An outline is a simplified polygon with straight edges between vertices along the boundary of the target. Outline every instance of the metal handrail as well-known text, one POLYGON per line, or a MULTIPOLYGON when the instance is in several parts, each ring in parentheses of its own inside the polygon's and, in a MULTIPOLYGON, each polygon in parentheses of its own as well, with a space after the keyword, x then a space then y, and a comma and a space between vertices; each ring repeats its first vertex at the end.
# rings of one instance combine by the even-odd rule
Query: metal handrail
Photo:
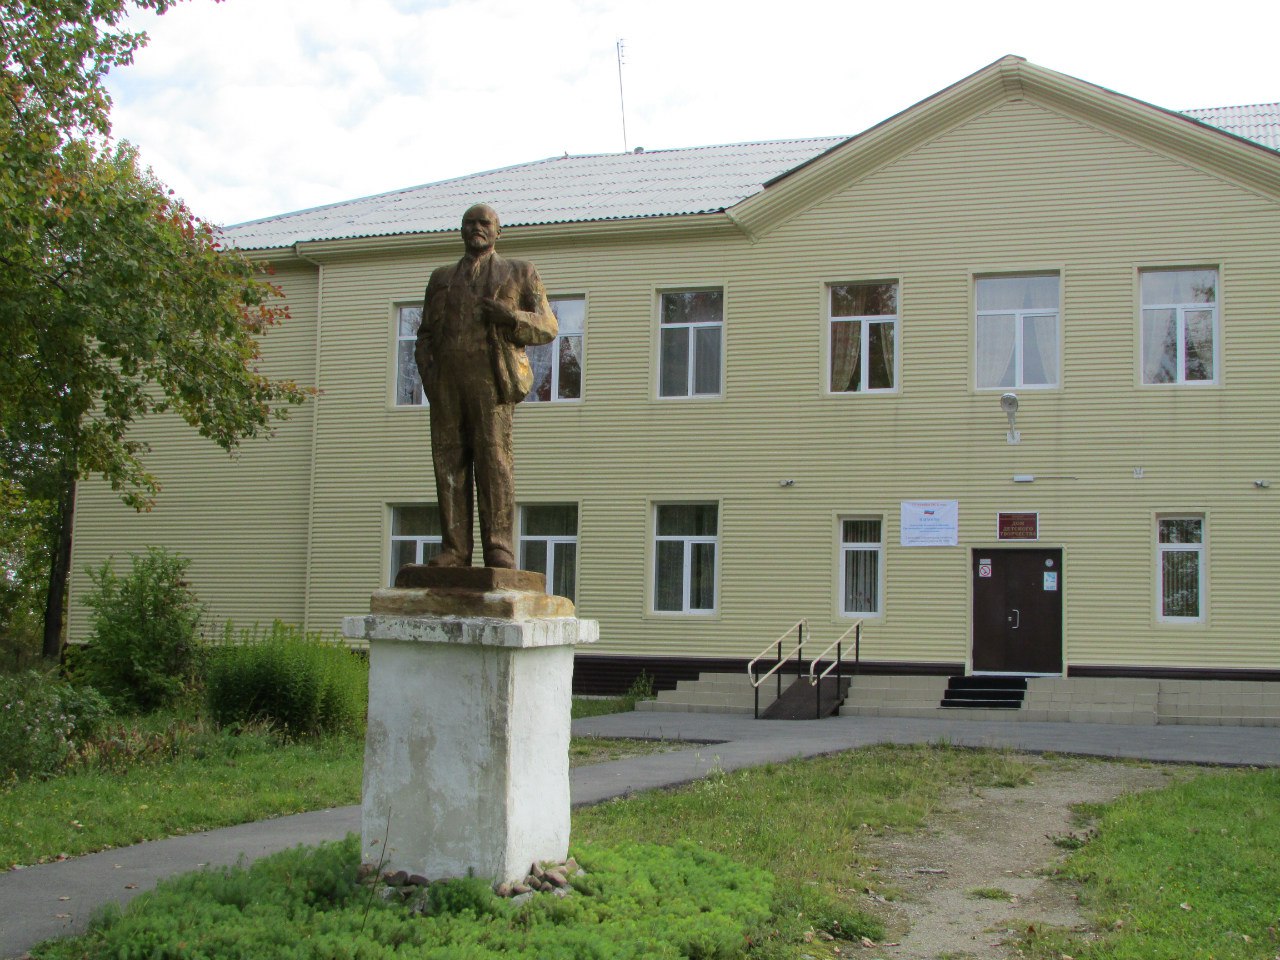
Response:
POLYGON ((797 658, 797 678, 803 675, 803 653, 804 637, 808 622, 802 618, 790 627, 779 637, 764 648, 761 653, 749 662, 747 669, 754 692, 755 703, 754 712, 755 718, 759 720, 759 686, 772 675, 777 674, 777 696, 781 697, 781 667, 790 660, 793 655, 797 658), (768 655, 771 651, 775 651, 775 664, 763 674, 757 677, 755 669, 757 663, 768 655), (797 632, 797 645, 793 652, 784 657, 782 650, 784 641, 793 632, 797 632))
POLYGON ((814 687, 815 695, 815 719, 822 719, 821 690, 821 681, 829 676, 834 669, 836 673, 837 698, 843 677, 843 644, 850 633, 855 633, 855 648, 857 659, 860 660, 860 637, 862 621, 858 620, 836 640, 812 659, 808 676, 810 685, 814 687), (818 665, 833 649, 837 652, 834 661, 819 674, 817 672, 818 665))
MULTIPOLYGON (((803 631, 807 624, 807 620, 802 618, 790 627, 775 641, 771 641, 759 655, 749 662, 747 670, 752 679, 753 686, 758 686, 778 669, 785 661, 779 656, 774 666, 757 678, 754 669, 756 663, 763 659, 776 647, 779 653, 783 642, 792 632, 799 630, 798 644, 795 653, 801 651, 803 644, 803 631)), ((789 655, 786 659, 790 659, 789 655)))
POLYGON ((811 663, 809 674, 810 685, 816 685, 821 679, 825 679, 832 671, 840 666, 842 658, 840 650, 837 650, 837 658, 820 674, 815 673, 818 665, 830 652, 834 648, 839 648, 848 637, 850 633, 856 632, 855 641, 855 648, 860 652, 860 636, 862 620, 858 620, 835 641, 814 657, 811 663))

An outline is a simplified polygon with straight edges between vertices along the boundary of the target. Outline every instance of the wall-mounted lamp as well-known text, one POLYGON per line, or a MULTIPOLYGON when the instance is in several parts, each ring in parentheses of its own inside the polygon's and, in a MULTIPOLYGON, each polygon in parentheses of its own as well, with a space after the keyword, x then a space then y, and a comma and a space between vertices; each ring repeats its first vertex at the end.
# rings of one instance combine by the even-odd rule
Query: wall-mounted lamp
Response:
POLYGON ((1261 479, 1252 481, 1256 489, 1268 489, 1271 485, 1270 480, 1261 479))
POLYGON ((1019 406, 1019 401, 1017 395, 1013 393, 1006 393, 1000 397, 1001 408, 1008 418, 1009 428, 1006 436, 1008 444, 1016 444, 1020 442, 1020 433, 1016 428, 1016 416, 1019 406))
POLYGON ((1021 474, 1017 475, 1013 475, 1012 480, 1016 483, 1032 483, 1036 479, 1034 475, 1026 474, 1021 474))
POLYGON ((796 480, 792 479, 780 479, 777 484, 781 487, 789 487, 794 486, 796 480))

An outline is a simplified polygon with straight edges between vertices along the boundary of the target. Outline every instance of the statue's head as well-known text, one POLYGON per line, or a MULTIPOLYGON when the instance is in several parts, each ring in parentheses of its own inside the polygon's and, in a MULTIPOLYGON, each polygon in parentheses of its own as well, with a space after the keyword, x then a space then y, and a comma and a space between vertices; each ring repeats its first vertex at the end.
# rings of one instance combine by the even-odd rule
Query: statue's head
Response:
POLYGON ((462 237, 468 252, 473 254, 482 253, 493 248, 501 233, 500 221, 497 212, 489 205, 481 203, 473 205, 464 213, 461 228, 462 237))

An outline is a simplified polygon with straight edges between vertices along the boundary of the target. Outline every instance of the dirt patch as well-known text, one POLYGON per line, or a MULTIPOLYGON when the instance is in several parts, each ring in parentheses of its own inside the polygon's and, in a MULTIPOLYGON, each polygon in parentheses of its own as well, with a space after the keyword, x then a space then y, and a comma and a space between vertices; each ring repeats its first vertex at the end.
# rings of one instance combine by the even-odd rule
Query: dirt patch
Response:
POLYGON ((922 833, 884 837, 867 851, 880 863, 881 890, 869 892, 887 914, 891 933, 885 943, 854 954, 869 960, 1004 960, 1017 954, 1007 943, 1030 925, 1083 930, 1088 927, 1070 887, 1047 876, 1070 852, 1053 842, 1053 838, 1083 831, 1072 811, 1075 804, 1107 802, 1124 794, 1165 787, 1186 773, 1176 768, 1088 760, 1034 759, 1033 783, 1011 788, 984 788, 953 799, 949 807, 922 833))

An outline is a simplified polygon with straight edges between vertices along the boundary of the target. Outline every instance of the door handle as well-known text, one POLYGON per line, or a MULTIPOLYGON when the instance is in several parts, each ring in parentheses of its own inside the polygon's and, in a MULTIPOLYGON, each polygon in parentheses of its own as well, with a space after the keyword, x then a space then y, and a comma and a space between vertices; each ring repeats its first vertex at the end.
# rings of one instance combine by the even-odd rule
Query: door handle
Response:
POLYGON ((1012 623, 1012 629, 1018 629, 1020 626, 1020 610, 1013 608, 1010 616, 1006 618, 1008 622, 1012 623))

